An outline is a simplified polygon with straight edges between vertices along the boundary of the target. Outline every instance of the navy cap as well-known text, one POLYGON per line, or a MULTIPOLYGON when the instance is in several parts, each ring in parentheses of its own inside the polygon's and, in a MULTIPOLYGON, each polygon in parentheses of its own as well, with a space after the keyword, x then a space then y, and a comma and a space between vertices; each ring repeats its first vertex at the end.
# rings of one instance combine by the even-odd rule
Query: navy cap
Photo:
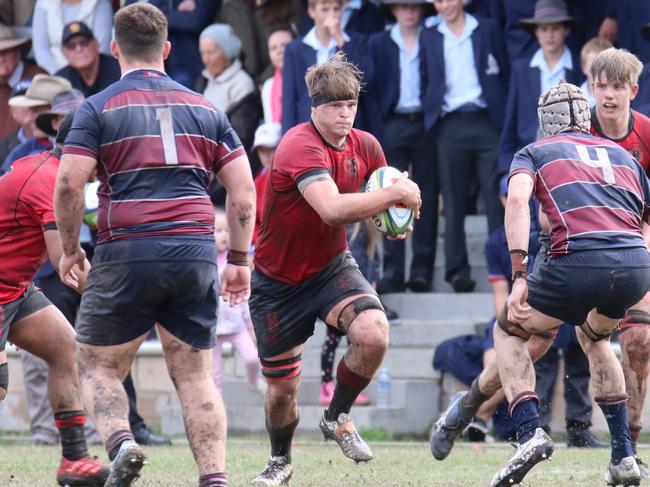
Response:
POLYGON ((22 79, 12 88, 10 97, 15 97, 17 96, 24 95, 31 84, 32 80, 30 79, 22 79))
POLYGON ((64 27, 62 38, 62 44, 64 45, 73 37, 79 35, 84 36, 90 39, 95 39, 92 30, 84 23, 79 21, 75 21, 68 24, 64 27))

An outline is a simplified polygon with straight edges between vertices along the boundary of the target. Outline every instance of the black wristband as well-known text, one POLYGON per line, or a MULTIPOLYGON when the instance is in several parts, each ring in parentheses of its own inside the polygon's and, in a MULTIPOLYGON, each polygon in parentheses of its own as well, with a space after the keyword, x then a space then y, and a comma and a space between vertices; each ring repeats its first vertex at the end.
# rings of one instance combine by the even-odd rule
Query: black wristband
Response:
POLYGON ((9 378, 8 371, 8 363, 4 363, 0 364, 0 388, 5 390, 6 392, 8 389, 9 378))
POLYGON ((230 249, 228 252, 227 257, 227 263, 238 266, 249 266, 248 258, 248 254, 249 253, 230 249))
POLYGON ((508 252, 512 255, 512 254, 516 254, 522 256, 524 260, 527 263, 528 252, 522 249, 513 249, 508 252))

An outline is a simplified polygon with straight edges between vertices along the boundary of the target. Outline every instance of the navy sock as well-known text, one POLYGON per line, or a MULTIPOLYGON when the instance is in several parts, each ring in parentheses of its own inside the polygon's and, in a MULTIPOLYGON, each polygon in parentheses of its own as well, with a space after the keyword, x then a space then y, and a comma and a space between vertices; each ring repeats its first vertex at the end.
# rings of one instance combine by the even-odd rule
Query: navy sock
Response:
POLYGON ((524 400, 515 405, 511 412, 511 416, 515 424, 517 432, 517 437, 520 444, 523 444, 531 439, 534 435, 537 428, 541 427, 541 424, 538 412, 538 403, 536 398, 532 396, 532 398, 524 400))
POLYGON ((613 463, 617 464, 622 459, 634 454, 631 441, 631 437, 627 419, 628 410, 627 407, 627 402, 617 404, 605 403, 597 401, 607 421, 611 437, 611 446, 612 450, 611 457, 613 463))

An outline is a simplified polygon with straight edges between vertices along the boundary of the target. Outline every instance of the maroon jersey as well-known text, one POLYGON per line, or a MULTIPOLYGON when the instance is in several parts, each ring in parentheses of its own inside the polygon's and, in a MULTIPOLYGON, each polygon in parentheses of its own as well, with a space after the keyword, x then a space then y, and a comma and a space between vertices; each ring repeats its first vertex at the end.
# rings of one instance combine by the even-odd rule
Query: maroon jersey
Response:
POLYGON ((650 173, 650 150, 647 144, 650 144, 650 118, 638 112, 631 110, 627 134, 623 137, 619 139, 613 139, 603 134, 602 129, 593 110, 592 115, 591 134, 614 141, 630 153, 641 165, 646 173, 650 173))
POLYGON ((271 278, 290 284, 297 284, 316 274, 347 247, 345 225, 331 226, 326 224, 302 196, 302 191, 312 182, 329 176, 335 182, 340 193, 355 193, 374 170, 387 164, 379 142, 370 134, 353 128, 341 149, 336 148, 325 141, 311 123, 303 123, 293 128, 286 133, 276 150, 271 166, 263 203, 263 212, 255 254, 256 267, 271 278))
POLYGON ((46 248, 43 234, 44 230, 56 228, 53 206, 54 187, 59 161, 50 151, 28 156, 15 162, 10 170, 0 178, 0 304, 8 303, 18 298, 30 284, 36 272, 46 259, 46 248))

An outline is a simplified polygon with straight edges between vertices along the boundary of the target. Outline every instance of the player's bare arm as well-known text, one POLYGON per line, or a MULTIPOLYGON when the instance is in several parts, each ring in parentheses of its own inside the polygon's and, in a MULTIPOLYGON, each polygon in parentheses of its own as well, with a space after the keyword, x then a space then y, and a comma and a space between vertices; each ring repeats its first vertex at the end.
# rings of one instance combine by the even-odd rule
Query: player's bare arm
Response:
POLYGON ((61 159, 56 181, 54 199, 55 212, 62 250, 62 254, 58 266, 59 274, 64 283, 70 277, 69 273, 75 264, 84 270, 85 253, 79 245, 79 235, 83 214, 83 190, 86 184, 92 177, 95 171, 97 161, 93 158, 81 155, 65 154, 61 159))
MULTIPOLYGON (((530 175, 526 173, 514 174, 510 179, 508 189, 508 197, 505 212, 505 221, 506 235, 510 252, 523 251, 527 254, 530 229, 530 217, 529 200, 533 191, 533 181, 530 175)), ((526 279, 515 278, 513 284, 511 293, 507 301, 508 311, 508 319, 516 323, 524 323, 530 316, 530 308, 526 302, 527 294, 527 286, 526 279)), ((526 260, 523 265, 527 265, 527 255, 520 255, 526 260)), ((515 265, 512 270, 515 272, 515 265)))
POLYGON ((308 185, 303 192, 303 196, 325 222, 330 225, 341 225, 358 222, 367 219, 393 205, 401 203, 406 206, 414 208, 416 218, 419 218, 419 209, 421 205, 420 190, 416 183, 408 179, 406 173, 391 186, 375 191, 363 193, 351 193, 341 194, 333 180, 327 179, 316 181, 308 185))
POLYGON ((250 169, 250 164, 245 156, 241 156, 229 163, 220 170, 217 176, 227 191, 226 210, 230 232, 230 247, 228 263, 221 277, 221 295, 233 305, 237 304, 247 299, 250 294, 250 270, 247 257, 255 222, 255 189, 250 169))

